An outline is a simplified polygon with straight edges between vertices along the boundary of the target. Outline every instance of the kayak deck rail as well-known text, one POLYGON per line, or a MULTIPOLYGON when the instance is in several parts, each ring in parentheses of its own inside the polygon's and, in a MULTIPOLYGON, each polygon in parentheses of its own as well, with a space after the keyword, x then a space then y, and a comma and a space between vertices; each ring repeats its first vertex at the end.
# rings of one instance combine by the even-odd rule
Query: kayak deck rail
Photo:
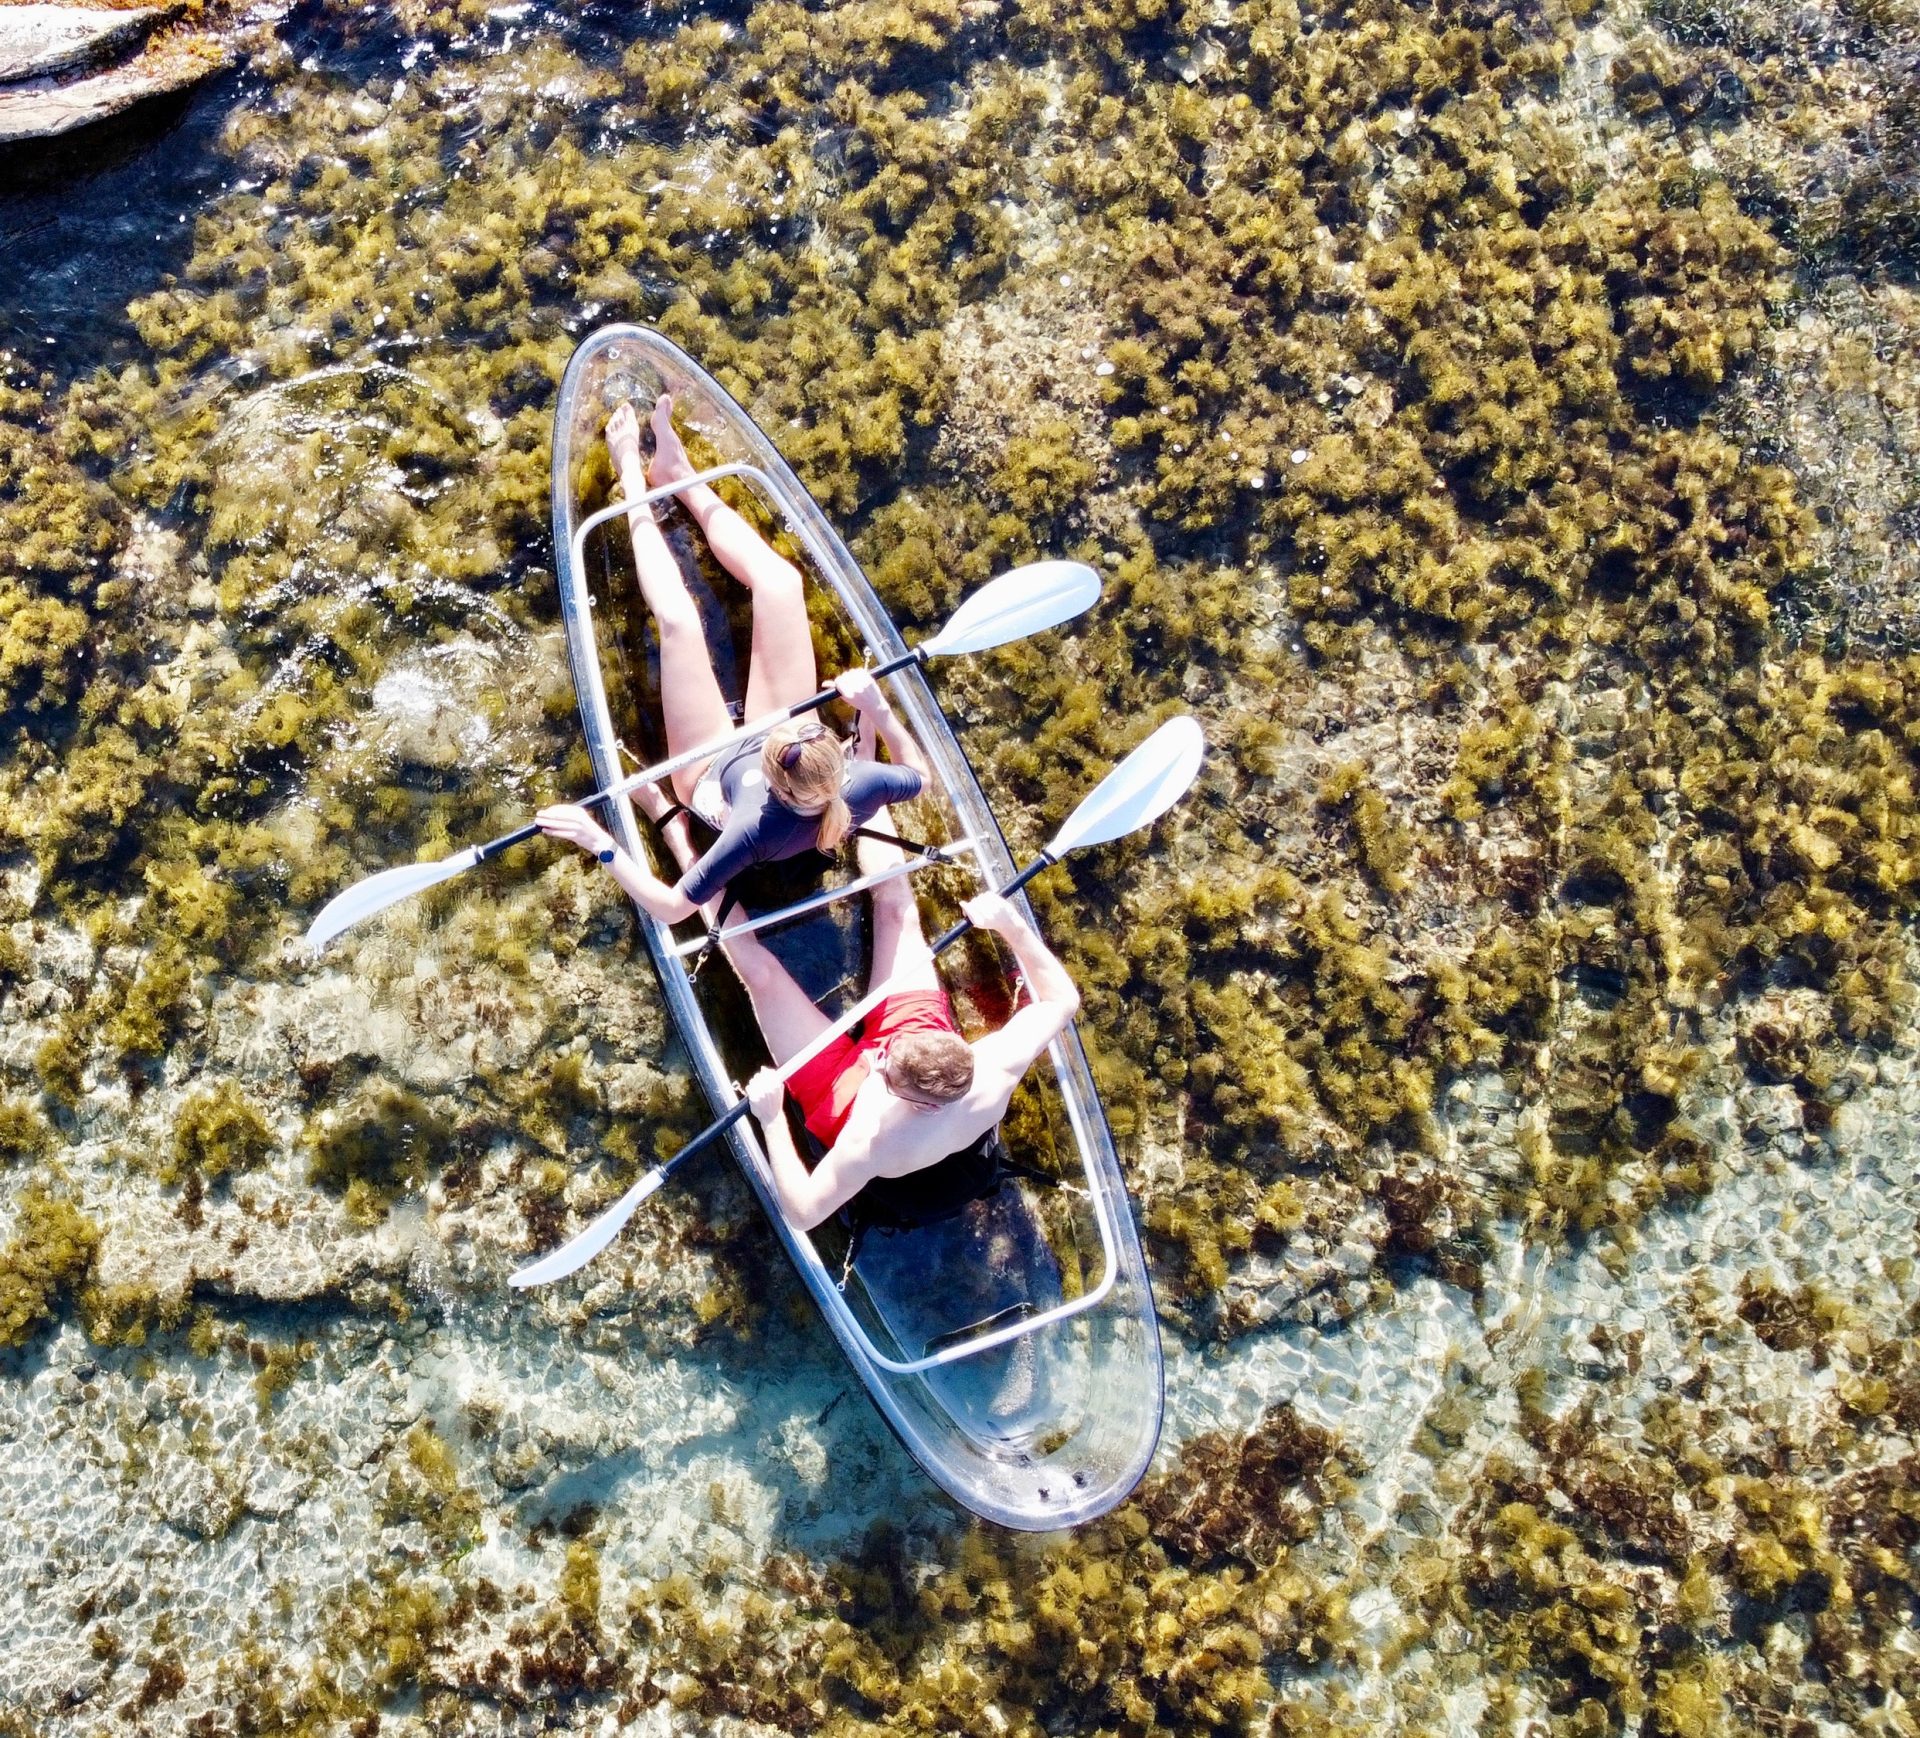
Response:
POLYGON ((983 862, 984 848, 980 841, 970 838, 939 847, 939 856, 922 855, 885 868, 836 887, 829 888, 788 905, 730 925, 715 933, 710 931, 693 938, 674 943, 673 957, 684 958, 701 953, 710 945, 755 932, 810 913, 926 868, 953 862, 964 855, 983 862))
MULTIPOLYGON (((746 461, 734 461, 705 469, 691 476, 651 488, 638 496, 616 501, 586 517, 574 528, 570 552, 576 572, 584 571, 585 543, 588 534, 607 522, 696 487, 737 476, 756 482, 777 505, 781 504, 781 493, 776 483, 761 468, 746 461)), ((782 508, 781 519, 807 546, 816 563, 822 560, 806 528, 782 508)))

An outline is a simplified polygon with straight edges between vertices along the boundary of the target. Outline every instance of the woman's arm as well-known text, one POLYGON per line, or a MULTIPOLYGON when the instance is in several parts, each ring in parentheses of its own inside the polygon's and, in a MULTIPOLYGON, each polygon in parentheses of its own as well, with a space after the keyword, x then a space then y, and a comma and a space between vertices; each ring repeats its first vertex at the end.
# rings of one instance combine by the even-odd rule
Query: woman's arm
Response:
POLYGON ((536 820, 547 835, 563 839, 604 860, 610 850, 613 855, 607 865, 617 883, 657 920, 671 925, 692 915, 699 907, 676 886, 667 885, 625 851, 599 823, 579 805, 561 804, 539 811, 536 820))
POLYGON ((857 710, 859 721, 854 750, 856 758, 874 759, 876 740, 885 745, 894 763, 914 770, 924 784, 930 780, 930 770, 914 738, 899 721, 886 694, 867 669, 857 668, 842 673, 834 681, 835 688, 857 710))

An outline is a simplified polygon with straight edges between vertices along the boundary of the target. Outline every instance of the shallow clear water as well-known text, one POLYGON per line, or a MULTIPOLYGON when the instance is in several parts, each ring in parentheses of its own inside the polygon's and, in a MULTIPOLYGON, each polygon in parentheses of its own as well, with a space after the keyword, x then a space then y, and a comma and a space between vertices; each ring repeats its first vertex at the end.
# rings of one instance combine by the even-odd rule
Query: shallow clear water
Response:
POLYGON ((258 25, 235 68, 158 114, 0 165, 0 628, 0 1128, 6 1295, 22 1343, 0 1356, 0 1729, 279 1732, 372 1716, 396 1730, 1472 1731, 1898 1730, 1915 1695, 1916 1214, 1908 945, 1915 674, 1900 662, 1920 383, 1905 184, 1844 143, 1861 112, 1897 130, 1899 25, 1724 7, 1712 19, 1223 8, 1214 16, 982 6, 660 9, 309 5, 258 25), (573 1287, 511 1295, 504 1280, 704 1119, 626 914, 584 864, 530 850, 306 960, 297 933, 354 874, 484 837, 584 779, 546 547, 546 414, 572 341, 608 318, 662 320, 752 408, 846 531, 902 623, 920 632, 986 573, 1038 552, 1099 562, 1109 600, 1074 634, 941 671, 941 692, 1019 854, 1163 711, 1197 707, 1217 746, 1207 784, 1167 827, 1041 885, 1041 912, 1088 988, 1087 1025, 1150 1243, 1169 1354, 1165 1439, 1138 1505, 1076 1538, 1019 1543, 971 1526, 936 1497, 857 1390, 740 1182, 715 1165, 667 1196, 573 1287), (60 1248, 44 1200, 72 1202, 98 1244, 60 1248), (1794 105, 1814 75, 1830 79, 1831 136, 1794 105))

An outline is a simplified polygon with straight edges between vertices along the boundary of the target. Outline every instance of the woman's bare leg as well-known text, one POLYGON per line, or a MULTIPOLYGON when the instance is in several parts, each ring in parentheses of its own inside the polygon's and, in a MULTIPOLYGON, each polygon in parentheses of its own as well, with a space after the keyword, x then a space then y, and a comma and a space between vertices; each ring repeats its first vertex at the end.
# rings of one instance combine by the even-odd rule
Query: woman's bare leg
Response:
MULTIPOLYGON (((819 685, 811 630, 806 611, 803 581, 799 571, 766 543, 746 519, 725 504, 712 488, 702 485, 684 491, 678 496, 696 519, 717 559, 753 596, 751 653, 745 701, 747 718, 757 718, 818 692, 819 685)), ((655 486, 697 474, 671 422, 672 398, 664 394, 656 403, 650 420, 656 443, 650 472, 655 486)))
POLYGON ((831 1023, 781 963, 753 934, 734 937, 721 945, 748 994, 765 1044, 776 1067, 782 1067, 826 1029, 831 1023))
MULTIPOLYGON (((830 1023, 778 960, 752 933, 731 938, 722 947, 748 994, 764 1040, 776 1066, 781 1066, 822 1032, 830 1023)), ((678 814, 661 826, 662 839, 683 873, 696 861, 685 814, 678 814)), ((636 805, 657 822, 667 806, 654 786, 635 793, 636 805)), ((722 895, 715 895, 702 910, 709 924, 716 922, 722 895)))
MULTIPOLYGON (((669 754, 675 755, 726 734, 732 723, 712 665, 711 655, 697 609, 676 561, 649 508, 629 514, 634 557, 642 594, 655 619, 660 637, 662 706, 669 754)), ((640 456, 638 418, 630 405, 622 405, 608 422, 606 436, 624 498, 637 498, 650 485, 640 456)), ((687 802, 705 766, 690 766, 673 775, 678 799, 687 802)))

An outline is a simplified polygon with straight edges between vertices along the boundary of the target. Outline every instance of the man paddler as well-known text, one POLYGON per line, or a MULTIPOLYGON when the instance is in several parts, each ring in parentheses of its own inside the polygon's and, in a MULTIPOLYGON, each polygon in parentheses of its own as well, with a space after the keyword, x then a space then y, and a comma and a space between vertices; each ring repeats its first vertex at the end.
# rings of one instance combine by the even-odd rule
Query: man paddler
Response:
MULTIPOLYGON (((872 984, 889 983, 892 991, 851 1033, 840 1035, 784 1083, 776 1071, 832 1024, 775 956, 752 934, 734 935, 721 944, 749 997, 774 1065, 755 1074, 745 1093, 763 1132, 776 1192, 788 1221, 804 1231, 823 1223, 875 1179, 909 1177, 971 1147, 998 1125, 1022 1076, 1078 1011, 1079 994, 1070 976, 1015 904, 995 892, 978 894, 962 908, 977 927, 998 934, 1015 956, 1030 998, 1000 1029, 970 1043, 958 1032, 907 876, 897 876, 874 888, 872 984), (799 1156, 784 1111, 789 1090, 826 1155, 810 1170, 799 1156)), ((651 787, 637 799, 662 825, 663 838, 680 864, 694 861, 684 816, 651 787)), ((862 836, 858 848, 860 873, 874 875, 904 860, 899 846, 862 836)), ((893 825, 883 810, 876 826, 891 833, 893 825)))

